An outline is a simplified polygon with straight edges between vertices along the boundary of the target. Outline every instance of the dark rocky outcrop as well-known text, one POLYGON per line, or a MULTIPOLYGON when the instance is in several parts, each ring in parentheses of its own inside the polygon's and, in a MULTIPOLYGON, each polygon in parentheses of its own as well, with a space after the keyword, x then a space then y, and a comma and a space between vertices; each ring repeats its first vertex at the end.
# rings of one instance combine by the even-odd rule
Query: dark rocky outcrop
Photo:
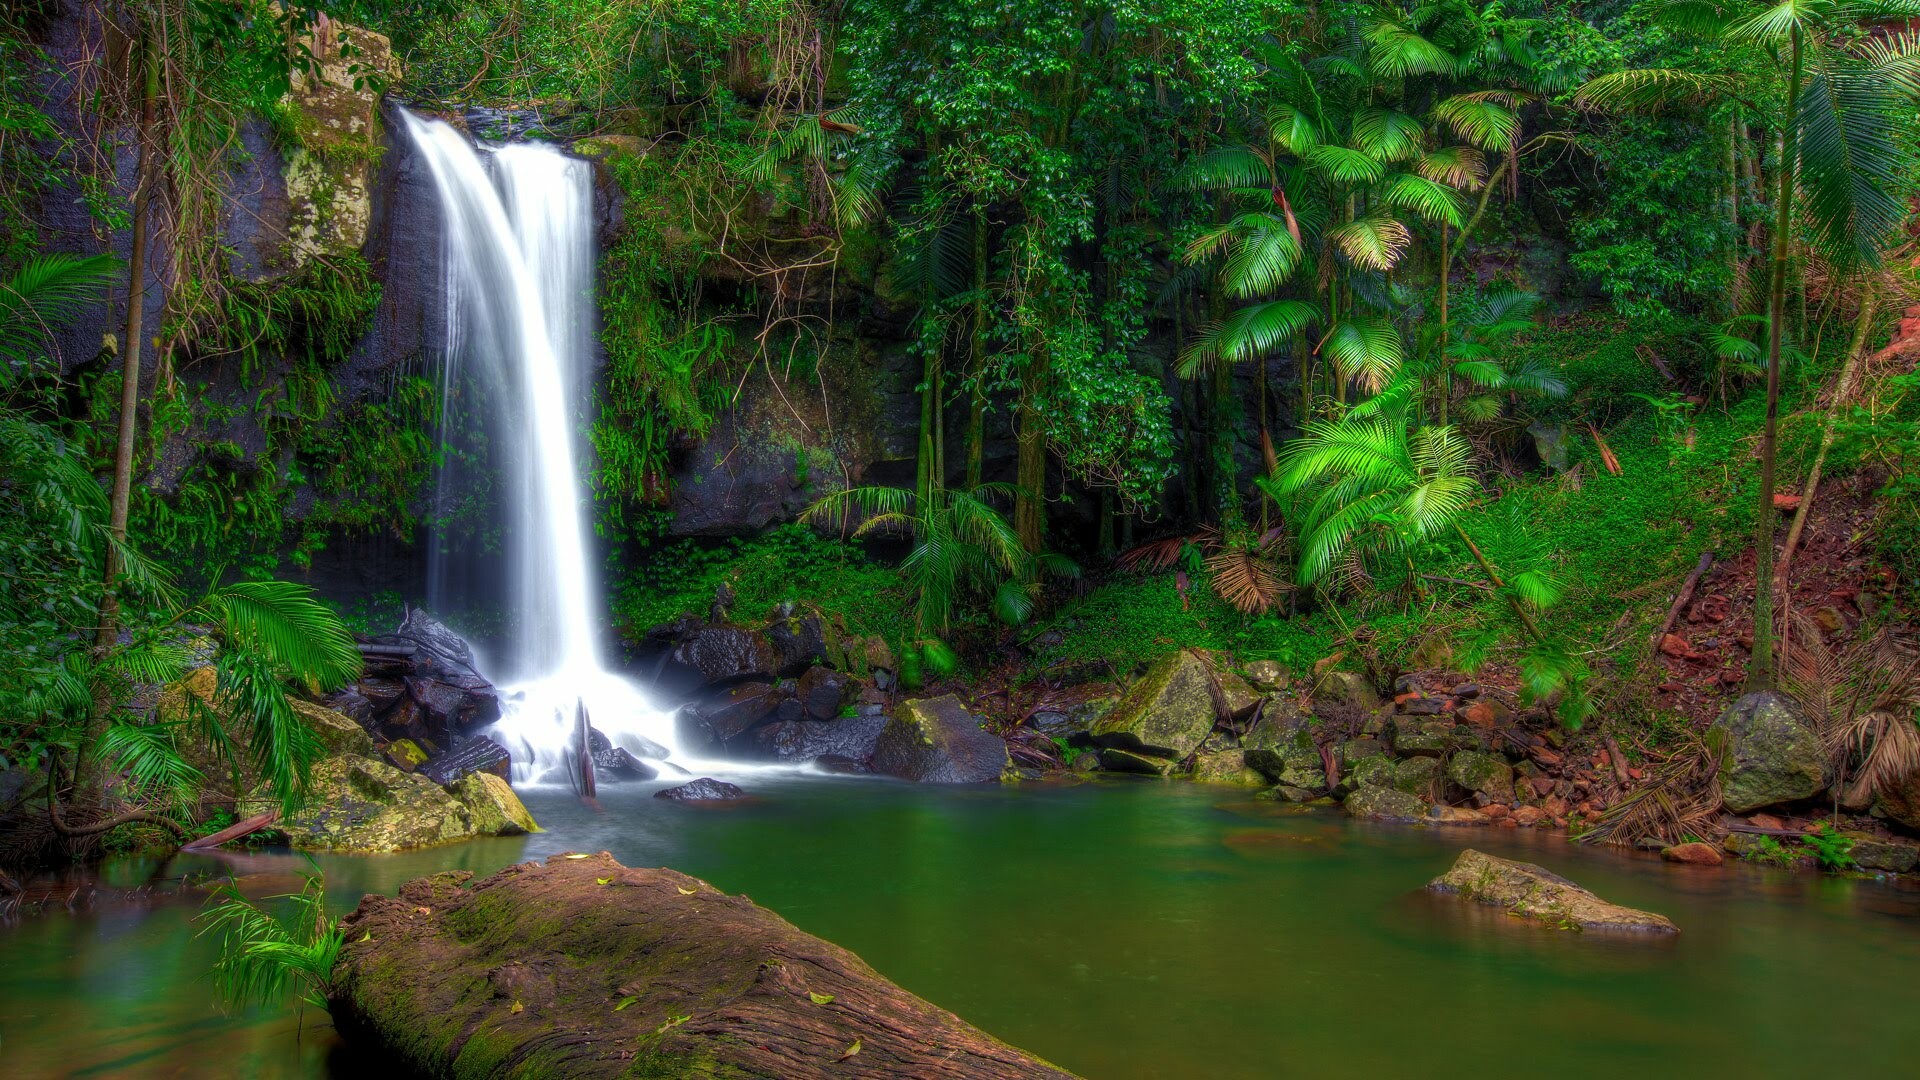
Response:
POLYGON ((444 785, 450 784, 474 772, 485 772, 510 780, 511 756, 507 749, 490 738, 478 736, 464 741, 452 750, 420 765, 418 771, 432 781, 444 785))
POLYGON ((795 1080, 914 1077, 929 1080, 1021 1080, 1068 1075, 897 987, 845 950, 807 934, 750 901, 669 869, 629 869, 605 853, 515 865, 477 882, 461 871, 406 883, 397 898, 370 894, 344 922, 346 944, 334 971, 327 1007, 349 1041, 378 1048, 394 1065, 429 1076, 726 1077, 795 1080))
POLYGON ((688 783, 656 792, 654 798, 687 803, 732 801, 746 798, 745 792, 736 785, 706 777, 702 777, 688 783))
POLYGON ((645 781, 657 778, 659 773, 656 767, 637 757, 623 747, 611 746, 592 754, 595 779, 601 782, 620 782, 645 781))
POLYGON ((1608 903, 1582 887, 1536 865, 1511 861, 1470 849, 1463 851, 1452 868, 1429 884, 1428 890, 1456 894, 1556 928, 1583 931, 1612 931, 1666 935, 1677 933, 1677 927, 1664 916, 1608 903))
POLYGON ((908 780, 937 783, 982 783, 998 780, 1011 764, 1005 741, 983 729, 980 722, 952 694, 930 699, 910 700, 895 708, 879 737, 872 759, 873 772, 908 780))
POLYGON ((754 731, 754 745, 760 756, 786 762, 803 763, 825 758, 856 765, 863 769, 870 767, 881 735, 888 722, 886 715, 877 714, 826 721, 804 720, 778 722, 754 731))

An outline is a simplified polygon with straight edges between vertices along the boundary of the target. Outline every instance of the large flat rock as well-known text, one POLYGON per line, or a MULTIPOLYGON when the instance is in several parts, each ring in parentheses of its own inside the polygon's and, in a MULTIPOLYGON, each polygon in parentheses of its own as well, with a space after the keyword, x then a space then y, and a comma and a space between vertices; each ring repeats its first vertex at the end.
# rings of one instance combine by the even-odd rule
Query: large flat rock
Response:
POLYGON ((1677 927, 1664 916, 1610 903, 1573 882, 1533 864, 1516 862, 1469 849, 1463 851, 1452 868, 1427 886, 1432 891, 1457 894, 1477 902, 1506 909, 1509 913, 1562 929, 1659 934, 1678 933, 1677 927))
POLYGON ((464 872, 445 873, 403 885, 398 898, 370 894, 345 921, 345 945, 335 970, 328 1008, 348 1039, 379 1046, 397 1065, 431 1076, 874 1078, 1053 1078, 1070 1076, 894 985, 850 952, 800 931, 772 912, 673 870, 627 868, 604 853, 515 865, 477 882, 464 872))

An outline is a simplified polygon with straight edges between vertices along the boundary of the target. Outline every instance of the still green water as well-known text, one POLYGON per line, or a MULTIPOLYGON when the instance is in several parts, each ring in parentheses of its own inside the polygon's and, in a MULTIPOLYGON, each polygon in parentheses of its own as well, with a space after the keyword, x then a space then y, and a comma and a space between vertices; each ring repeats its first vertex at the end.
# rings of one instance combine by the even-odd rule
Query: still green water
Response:
MULTIPOLYGON (((1914 1076, 1920 1069, 1912 1032, 1920 1006, 1920 891, 1741 865, 1707 870, 1583 849, 1521 830, 1366 827, 1332 813, 1297 813, 1226 790, 1145 782, 956 791, 861 780, 785 777, 749 780, 762 799, 748 806, 682 807, 649 798, 650 789, 608 792, 597 815, 562 793, 532 793, 527 801, 549 832, 398 856, 320 859, 339 908, 423 873, 457 866, 479 872, 564 850, 609 850, 629 865, 669 865, 750 897, 807 930, 854 950, 887 976, 993 1033, 1090 1078, 1240 1078, 1306 1075, 1451 1077, 1914 1076), (1667 944, 1550 932, 1419 890, 1466 845, 1539 862, 1615 901, 1668 914, 1683 932, 1667 944)), ((103 885, 181 894, 24 917, 0 930, 0 1076, 383 1076, 345 1058, 322 1014, 226 1017, 213 1005, 206 975, 215 948, 189 922, 203 893, 177 884, 195 874, 230 873, 262 896, 295 887, 301 859, 271 854, 110 864, 103 885)))

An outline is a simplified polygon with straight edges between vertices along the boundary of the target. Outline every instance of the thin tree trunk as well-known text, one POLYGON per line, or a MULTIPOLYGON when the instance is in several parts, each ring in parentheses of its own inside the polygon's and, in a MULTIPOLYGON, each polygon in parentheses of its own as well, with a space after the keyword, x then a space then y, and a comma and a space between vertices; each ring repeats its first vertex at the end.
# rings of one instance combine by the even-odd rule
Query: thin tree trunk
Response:
POLYGON ((1022 547, 1031 554, 1039 554, 1044 548, 1045 434, 1039 399, 1045 384, 1048 362, 1044 352, 1031 359, 1023 376, 1018 408, 1016 489, 1014 509, 1014 527, 1022 547))
POLYGON ((1879 299, 1877 282, 1869 279, 1863 288, 1855 331, 1824 420, 1821 440, 1783 545, 1779 563, 1779 577, 1784 581, 1790 577, 1792 560, 1815 498, 1826 458, 1834 439, 1835 424, 1847 401, 1852 397, 1861 361, 1867 350, 1867 341, 1877 313, 1879 299))
POLYGON ((1730 115, 1727 122, 1725 164, 1727 174, 1723 210, 1730 227, 1728 258, 1729 275, 1727 301, 1724 314, 1728 320, 1739 315, 1740 305, 1737 285, 1740 275, 1741 248, 1739 210, 1739 190, 1740 186, 1738 152, 1737 116, 1730 115))
POLYGON ((1766 410, 1761 448, 1761 471, 1755 529, 1756 572, 1752 661, 1746 686, 1748 692, 1773 689, 1775 681, 1773 644, 1775 492, 1782 342, 1786 313, 1786 291, 1797 155, 1798 95, 1804 72, 1803 39, 1797 28, 1792 35, 1788 100, 1783 134, 1772 263, 1770 277, 1766 410))
MULTIPOLYGON (((1460 525, 1454 522, 1453 527, 1483 571, 1496 589, 1505 590, 1506 586, 1494 567, 1460 525)), ((1504 593, 1507 603, 1536 643, 1545 643, 1545 635, 1519 598, 1510 593, 1504 593)))
POLYGON ((966 487, 971 491, 983 481, 986 359, 985 344, 987 325, 988 236, 986 215, 983 207, 976 207, 974 231, 974 290, 975 296, 970 348, 971 380, 969 413, 965 447, 966 487))
POLYGON ((1449 315, 1451 252, 1448 228, 1444 221, 1440 223, 1439 323, 1439 338, 1440 396, 1438 414, 1438 424, 1444 428, 1449 422, 1450 398, 1451 394, 1450 365, 1448 354, 1450 323, 1449 315))

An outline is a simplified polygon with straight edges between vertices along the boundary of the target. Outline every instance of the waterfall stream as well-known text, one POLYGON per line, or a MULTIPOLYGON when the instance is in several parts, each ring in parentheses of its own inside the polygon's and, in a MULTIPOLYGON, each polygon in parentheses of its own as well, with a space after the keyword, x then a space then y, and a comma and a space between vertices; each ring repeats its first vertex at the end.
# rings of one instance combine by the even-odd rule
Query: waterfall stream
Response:
POLYGON ((482 392, 490 452, 504 464, 506 518, 503 533, 512 580, 506 594, 513 607, 512 646, 499 663, 504 717, 491 733, 513 752, 515 782, 563 781, 577 736, 576 705, 584 702, 596 730, 641 758, 677 757, 673 717, 653 706, 637 686, 605 666, 599 642, 604 618, 586 520, 590 503, 578 467, 578 428, 586 403, 595 318, 593 200, 590 166, 549 147, 530 143, 480 148, 448 124, 405 114, 405 124, 433 174, 446 222, 445 268, 449 328, 446 385, 474 385, 482 392))

